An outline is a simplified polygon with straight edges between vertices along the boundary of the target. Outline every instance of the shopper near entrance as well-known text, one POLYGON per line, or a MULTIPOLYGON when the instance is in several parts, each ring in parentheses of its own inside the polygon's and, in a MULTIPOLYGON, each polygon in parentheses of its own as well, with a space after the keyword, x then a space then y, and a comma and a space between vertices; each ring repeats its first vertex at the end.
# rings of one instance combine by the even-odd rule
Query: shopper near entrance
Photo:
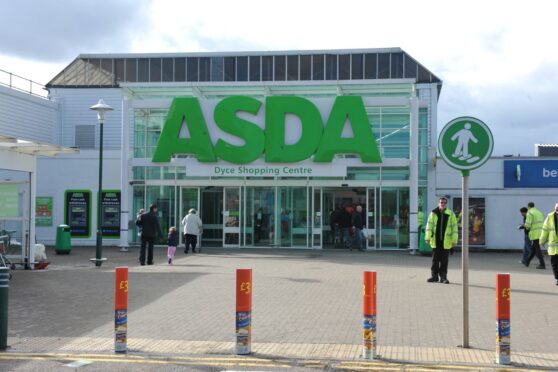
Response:
POLYGON ((365 245, 364 244, 365 240, 363 234, 363 229, 364 225, 362 213, 362 206, 358 205, 352 215, 352 227, 354 231, 354 241, 358 250, 364 253, 365 249, 365 245))
POLYGON ((263 209, 260 206, 256 212, 254 216, 254 243, 258 243, 261 239, 262 228, 264 221, 263 209))
POLYGON ((440 282, 445 284, 449 284, 447 277, 448 258, 450 252, 453 253, 453 246, 457 244, 458 240, 458 232, 457 219, 454 213, 447 206, 447 199, 444 197, 439 198, 438 207, 432 210, 428 217, 425 234, 425 241, 430 244, 433 250, 432 255, 431 277, 426 282, 440 282))
POLYGON ((520 263, 524 265, 527 265, 527 261, 530 255, 531 251, 531 241, 529 237, 529 229, 525 228, 525 224, 527 212, 528 212, 528 208, 524 207, 520 208, 520 212, 523 218, 523 224, 519 225, 518 229, 523 229, 524 231, 524 238, 523 255, 521 260, 520 263))
POLYGON ((193 208, 191 208, 188 213, 183 219, 182 221, 184 237, 185 247, 184 253, 187 254, 191 245, 192 249, 192 253, 197 253, 196 248, 198 235, 201 235, 203 227, 202 221, 196 213, 198 212, 193 208))
POLYGON ((168 264, 170 265, 173 263, 176 250, 176 249, 178 245, 178 233, 175 227, 173 226, 169 228, 169 232, 168 234, 167 241, 168 251, 167 249, 168 264))
POLYGON ((534 257, 536 255, 539 261, 539 265, 535 268, 540 269, 545 269, 545 263, 542 254, 540 246, 539 241, 542 231, 544 220, 543 214, 539 210, 535 208, 535 204, 532 202, 528 202, 528 210, 524 226, 527 229, 529 229, 529 237, 531 241, 531 253, 524 264, 527 268, 534 257))
POLYGON ((542 232, 540 238, 540 245, 544 247, 544 244, 548 242, 548 253, 550 257, 551 264, 553 271, 554 277, 556 281, 556 285, 558 286, 558 202, 555 205, 554 211, 548 214, 544 222, 542 232))
POLYGON ((146 261, 146 246, 147 248, 147 265, 153 265, 153 252, 154 242, 157 234, 163 240, 163 235, 157 215, 157 204, 152 204, 148 213, 143 213, 135 224, 141 229, 141 245, 139 261, 141 265, 145 265, 146 261))
POLYGON ((330 234, 331 242, 335 247, 336 243, 340 240, 338 238, 339 234, 339 221, 342 211, 340 206, 336 205, 335 209, 330 213, 329 217, 330 229, 330 234))
POLYGON ((352 250, 352 244, 350 236, 350 231, 352 224, 352 208, 348 203, 343 209, 340 214, 339 219, 339 227, 341 231, 341 237, 343 248, 347 249, 352 250))
MULTIPOLYGON (((141 214, 142 216, 145 212, 145 211, 142 207, 137 214, 136 217, 136 224, 137 226, 137 222, 140 220, 141 214)), ((142 227, 140 226, 138 226, 138 236, 141 237, 142 227)))

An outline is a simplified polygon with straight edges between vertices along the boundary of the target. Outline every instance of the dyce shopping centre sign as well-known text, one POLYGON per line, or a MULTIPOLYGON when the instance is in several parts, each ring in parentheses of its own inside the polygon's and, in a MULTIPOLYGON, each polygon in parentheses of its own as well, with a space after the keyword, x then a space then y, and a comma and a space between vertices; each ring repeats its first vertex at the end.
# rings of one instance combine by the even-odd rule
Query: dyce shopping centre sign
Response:
MULTIPOLYGON (((253 175, 285 176, 307 176, 332 175, 332 162, 335 154, 355 154, 365 163, 381 163, 381 159, 372 128, 368 119, 362 98, 358 96, 341 96, 334 99, 312 101, 298 96, 270 96, 265 99, 265 104, 254 98, 243 96, 231 96, 218 101, 202 100, 192 97, 175 98, 172 103, 152 160, 158 163, 170 161, 174 154, 192 154, 197 158, 197 165, 191 169, 197 176, 205 164, 206 175, 232 176, 253 175), (254 165, 260 174, 249 174, 254 165)), ((194 176, 188 167, 187 173, 194 176)))

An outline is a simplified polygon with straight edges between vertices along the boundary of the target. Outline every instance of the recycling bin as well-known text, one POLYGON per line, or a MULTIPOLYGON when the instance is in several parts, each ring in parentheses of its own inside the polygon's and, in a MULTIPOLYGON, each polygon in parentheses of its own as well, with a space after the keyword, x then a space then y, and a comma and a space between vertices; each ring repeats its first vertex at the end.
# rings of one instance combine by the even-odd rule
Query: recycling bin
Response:
POLYGON ((57 227, 56 234, 56 243, 55 252, 58 254, 69 254, 71 250, 71 231, 70 226, 62 224, 57 227))
POLYGON ((423 226, 422 225, 419 231, 419 250, 420 254, 425 255, 430 255, 432 251, 432 247, 427 243, 425 241, 425 227, 423 226))

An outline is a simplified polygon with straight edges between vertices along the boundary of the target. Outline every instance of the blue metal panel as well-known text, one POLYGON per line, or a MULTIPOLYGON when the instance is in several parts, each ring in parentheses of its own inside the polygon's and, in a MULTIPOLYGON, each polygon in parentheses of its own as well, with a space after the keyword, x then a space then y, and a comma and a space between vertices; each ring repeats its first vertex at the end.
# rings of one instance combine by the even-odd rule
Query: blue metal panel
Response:
POLYGON ((509 160, 504 162, 504 188, 558 188, 558 160, 509 160))

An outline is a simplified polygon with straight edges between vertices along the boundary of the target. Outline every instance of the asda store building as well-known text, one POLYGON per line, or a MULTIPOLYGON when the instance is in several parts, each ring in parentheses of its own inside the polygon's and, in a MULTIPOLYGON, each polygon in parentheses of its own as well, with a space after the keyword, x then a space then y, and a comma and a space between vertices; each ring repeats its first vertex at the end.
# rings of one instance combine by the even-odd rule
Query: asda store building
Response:
MULTIPOLYGON (((138 241, 133 223, 137 210, 157 203, 163 228, 177 226, 190 208, 197 208, 204 223, 202 246, 244 247, 325 248, 335 247, 329 215, 338 207, 362 204, 368 236, 368 249, 407 249, 417 247, 418 210, 435 204, 432 160, 435 154, 437 105, 442 81, 400 48, 382 49, 229 53, 80 55, 48 84, 51 99, 59 103, 60 121, 58 130, 61 146, 80 146, 81 154, 43 162, 43 170, 54 184, 39 183, 38 195, 53 197, 60 221, 71 225, 75 244, 93 244, 98 223, 102 223, 105 239, 124 246, 138 241), (100 98, 116 109, 106 116, 104 142, 105 181, 102 194, 97 193, 98 127, 95 114, 88 109, 100 98), (95 221, 97 197, 102 197, 102 221, 95 221), (65 177, 62 172, 70 169, 77 177, 65 177)), ((43 239, 48 240, 49 231, 43 230, 43 239)))

